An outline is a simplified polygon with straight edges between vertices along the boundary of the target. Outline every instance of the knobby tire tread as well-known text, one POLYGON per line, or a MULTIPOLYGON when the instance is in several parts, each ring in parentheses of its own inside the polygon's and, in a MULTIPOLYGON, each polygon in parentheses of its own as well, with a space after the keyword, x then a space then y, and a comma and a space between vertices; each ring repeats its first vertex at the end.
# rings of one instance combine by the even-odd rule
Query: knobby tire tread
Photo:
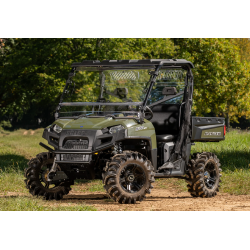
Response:
POLYGON ((104 188, 110 197, 112 199, 122 204, 134 204, 138 201, 142 201, 145 198, 146 194, 150 194, 153 187, 152 184, 155 181, 154 176, 154 169, 151 162, 143 155, 137 152, 129 151, 122 152, 124 153, 113 156, 110 162, 106 165, 104 174, 103 175, 103 180, 104 188), (139 165, 143 167, 144 171, 147 176, 147 180, 142 189, 135 193, 131 193, 123 191, 119 182, 118 170, 123 167, 130 163, 130 162, 134 162, 139 165))
POLYGON ((215 154, 208 152, 204 152, 200 153, 196 153, 192 155, 188 165, 189 169, 189 170, 186 177, 188 178, 186 180, 187 184, 188 192, 194 197, 210 198, 215 196, 219 190, 221 179, 221 171, 219 160, 215 154), (204 181, 204 173, 205 167, 209 160, 211 162, 214 164, 217 174, 218 172, 216 182, 213 188, 209 189, 206 185, 204 181))
POLYGON ((30 194, 34 196, 41 196, 45 198, 43 199, 50 200, 59 200, 63 198, 63 195, 67 195, 71 189, 70 184, 66 182, 62 182, 52 190, 47 188, 42 185, 39 176, 42 166, 53 162, 53 158, 50 153, 45 152, 37 155, 36 158, 32 158, 28 163, 28 167, 24 171, 24 177, 26 178, 24 181, 26 185, 26 187, 29 191, 30 194))

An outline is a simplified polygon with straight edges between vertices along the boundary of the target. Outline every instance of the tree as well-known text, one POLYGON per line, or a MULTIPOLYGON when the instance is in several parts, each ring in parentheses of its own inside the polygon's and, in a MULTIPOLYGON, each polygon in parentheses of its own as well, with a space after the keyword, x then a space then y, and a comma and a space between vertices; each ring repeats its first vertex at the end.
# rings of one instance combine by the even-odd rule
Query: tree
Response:
POLYGON ((229 126, 230 120, 237 121, 237 118, 243 115, 250 117, 249 93, 250 89, 250 83, 249 64, 245 63, 241 63, 238 49, 232 39, 203 39, 173 39, 176 46, 177 57, 184 58, 193 62, 195 66, 194 73, 194 103, 193 110, 196 115, 203 115, 212 112, 218 116, 223 116, 227 118, 227 125, 229 126))
POLYGON ((0 54, 0 80, 1 84, 0 93, 0 120, 12 118, 12 123, 16 123, 21 120, 27 124, 36 124, 38 118, 42 118, 44 125, 48 124, 53 121, 53 113, 59 101, 72 62, 87 60, 122 59, 165 58, 171 57, 174 53, 174 47, 173 42, 169 39, 107 39, 99 38, 95 39, 87 38, 77 39, 4 39, 4 46, 1 45, 0 54))
POLYGON ((232 40, 239 49, 240 56, 241 62, 247 61, 250 62, 250 39, 248 38, 234 38, 236 39, 232 39, 232 40))

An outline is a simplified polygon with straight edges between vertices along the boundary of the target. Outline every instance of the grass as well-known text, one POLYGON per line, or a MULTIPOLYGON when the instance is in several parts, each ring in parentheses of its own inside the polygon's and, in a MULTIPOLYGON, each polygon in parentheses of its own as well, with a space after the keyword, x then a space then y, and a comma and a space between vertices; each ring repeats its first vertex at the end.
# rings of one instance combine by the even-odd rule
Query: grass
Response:
POLYGON ((42 133, 43 129, 37 129, 33 135, 33 131, 20 130, 12 132, 7 132, 0 129, 0 193, 13 192, 17 192, 28 193, 27 189, 25 188, 24 183, 23 171, 27 166, 28 161, 37 154, 44 150, 37 144, 41 141, 45 143, 47 142, 42 138, 42 133))
POLYGON ((22 171, 18 169, 10 168, 11 169, 7 169, 7 171, 1 171, 0 176, 0 193, 4 193, 5 194, 8 192, 15 192, 28 193, 28 190, 25 188, 24 181, 23 171, 22 171))
POLYGON ((100 192, 104 190, 103 188, 103 184, 101 180, 78 180, 76 181, 75 182, 74 191, 87 192, 100 192))
MULTIPOLYGON (((28 161, 39 153, 46 151, 38 143, 42 142, 47 145, 47 141, 42 138, 43 129, 38 129, 34 131, 30 130, 21 130, 23 129, 11 132, 0 130, 0 193, 3 195, 0 199, 0 211, 73 211, 93 211, 97 209, 93 207, 84 205, 84 203, 80 205, 76 205, 72 203, 68 203, 67 206, 55 204, 38 198, 33 198, 25 187, 24 182, 23 170, 27 167, 28 161), (12 192, 17 193, 17 192, 27 196, 16 196, 12 197, 8 194, 12 192)), ((100 184, 95 180, 94 182, 89 184, 85 191, 95 191, 100 190, 100 184)), ((79 184, 73 187, 78 188, 79 184)))
POLYGON ((97 209, 91 206, 88 206, 83 203, 80 205, 76 205, 72 203, 68 203, 67 205, 62 205, 59 203, 55 205, 54 206, 54 202, 45 201, 40 198, 26 197, 19 196, 15 197, 12 197, 0 198, 0 211, 96 211, 97 209))
POLYGON ((238 130, 233 130, 226 134, 226 140, 218 143, 203 143, 199 142, 192 148, 192 152, 201 152, 206 151, 215 153, 220 160, 221 164, 222 171, 222 185, 219 191, 237 195, 244 194, 250 194, 250 136, 250 132, 246 131, 238 130))
POLYGON ((174 189, 175 191, 176 192, 181 193, 179 192, 187 191, 187 185, 185 181, 185 180, 180 179, 168 178, 158 178, 160 179, 156 179, 156 182, 154 186, 157 186, 158 188, 167 189, 169 190, 174 189))
MULTIPOLYGON (((83 203, 79 205, 72 203, 63 204, 59 202, 54 203, 31 197, 24 185, 23 171, 26 167, 29 160, 37 154, 45 151, 42 147, 38 145, 40 141, 47 144, 42 137, 43 129, 38 129, 34 131, 21 129, 13 132, 9 132, 0 130, 0 192, 2 196, 0 198, 0 210, 17 210, 38 211, 42 210, 49 211, 66 211, 70 210, 77 211, 94 210, 96 209, 83 203), (15 196, 18 192, 22 196, 15 196), (12 198, 10 195, 14 195, 12 198)), ((236 195, 243 195, 250 194, 250 132, 237 130, 233 130, 226 135, 226 140, 218 143, 197 143, 192 148, 192 153, 206 151, 215 153, 220 160, 223 172, 222 183, 220 191, 223 192, 236 195)), ((73 190, 77 192, 98 192, 103 191, 103 185, 101 180, 88 181, 80 180, 73 186, 73 190)), ((169 179, 157 179, 155 185, 160 188, 164 188, 173 189, 178 192, 187 191, 185 180, 169 179)))
POLYGON ((226 171, 223 175, 222 182, 223 180, 221 191, 227 193, 237 195, 245 195, 250 194, 250 171, 241 169, 240 170, 236 169, 234 172, 226 171))
POLYGON ((203 143, 199 142, 192 148, 192 152, 200 152, 204 151, 211 152, 215 153, 220 160, 222 167, 221 165, 222 170, 227 172, 227 173, 235 171, 240 169, 250 171, 250 132, 237 130, 233 130, 226 134, 226 139, 225 141, 210 143, 203 143))

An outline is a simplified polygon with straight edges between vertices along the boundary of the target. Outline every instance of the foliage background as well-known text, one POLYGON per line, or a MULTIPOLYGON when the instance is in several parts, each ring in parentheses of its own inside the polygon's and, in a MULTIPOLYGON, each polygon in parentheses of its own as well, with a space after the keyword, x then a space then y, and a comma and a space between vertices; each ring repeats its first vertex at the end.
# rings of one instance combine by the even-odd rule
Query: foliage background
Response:
POLYGON ((0 126, 4 127, 8 126, 30 128, 49 125, 54 119, 53 114, 58 102, 70 69, 70 63, 85 60, 131 59, 170 58, 182 58, 192 61, 195 66, 194 73, 195 81, 194 102, 193 111, 194 115, 222 116, 226 118, 228 127, 230 121, 236 124, 240 121, 245 127, 249 127, 250 109, 249 95, 250 91, 250 41, 246 38, 233 39, 213 38, 175 39, 163 38, 146 38, 140 39, 130 38, 122 39, 114 38, 106 39, 102 38, 52 39, 21 39, 13 38, 11 39, 0 39, 0 126))

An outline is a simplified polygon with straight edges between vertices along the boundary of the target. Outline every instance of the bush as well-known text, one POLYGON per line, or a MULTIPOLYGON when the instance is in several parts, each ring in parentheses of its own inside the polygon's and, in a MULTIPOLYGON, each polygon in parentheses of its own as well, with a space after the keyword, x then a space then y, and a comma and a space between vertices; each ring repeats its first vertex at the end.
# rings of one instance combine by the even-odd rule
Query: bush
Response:
POLYGON ((10 122, 11 121, 1 121, 0 124, 0 130, 3 129, 8 129, 12 128, 12 126, 10 122))

